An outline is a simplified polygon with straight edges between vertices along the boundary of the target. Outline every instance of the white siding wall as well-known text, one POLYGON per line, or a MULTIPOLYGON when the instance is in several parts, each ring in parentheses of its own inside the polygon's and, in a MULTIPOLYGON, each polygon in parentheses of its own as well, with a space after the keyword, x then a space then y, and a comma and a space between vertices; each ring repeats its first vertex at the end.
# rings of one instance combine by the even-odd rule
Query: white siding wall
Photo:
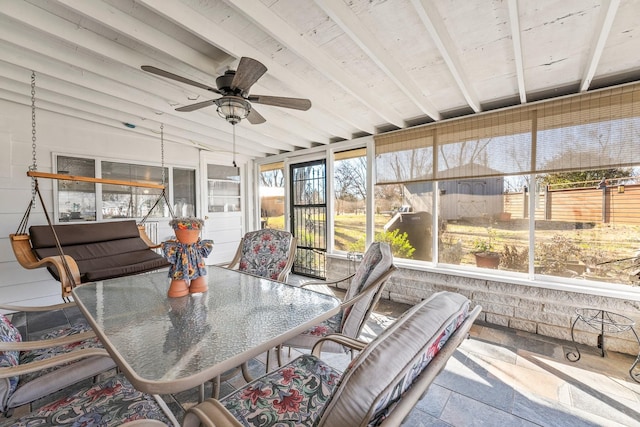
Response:
MULTIPOLYGON (((23 269, 17 262, 10 247, 8 235, 15 232, 31 197, 31 179, 25 175, 31 162, 31 114, 30 107, 0 100, 0 302, 27 305, 41 305, 61 302, 60 286, 44 269, 30 270, 23 269)), ((125 127, 119 128, 117 122, 111 127, 42 110, 37 110, 37 152, 38 170, 42 172, 52 172, 52 153, 107 158, 117 161, 145 162, 160 165, 161 161, 159 136, 150 133, 146 135, 125 127)), ((165 164, 199 169, 199 151, 195 148, 165 140, 165 164)), ((49 212, 53 214, 53 181, 40 178, 39 185, 49 212)), ((41 207, 31 214, 29 225, 47 224, 41 207)), ((166 238, 171 229, 162 223, 158 233, 161 239, 166 238)))

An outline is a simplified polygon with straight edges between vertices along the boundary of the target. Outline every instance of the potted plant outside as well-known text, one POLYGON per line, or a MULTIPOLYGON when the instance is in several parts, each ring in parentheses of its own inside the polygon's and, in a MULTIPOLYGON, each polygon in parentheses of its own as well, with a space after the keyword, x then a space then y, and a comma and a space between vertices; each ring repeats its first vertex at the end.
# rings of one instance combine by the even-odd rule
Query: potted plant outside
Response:
POLYGON ((495 231, 488 227, 487 232, 487 236, 483 238, 476 238, 473 243, 473 253, 475 257, 477 267, 486 268, 497 269, 500 263, 500 253, 495 251, 494 250, 494 246, 495 231))
POLYGON ((511 220, 511 213, 509 212, 502 212, 498 214, 498 221, 501 221, 506 222, 511 220))

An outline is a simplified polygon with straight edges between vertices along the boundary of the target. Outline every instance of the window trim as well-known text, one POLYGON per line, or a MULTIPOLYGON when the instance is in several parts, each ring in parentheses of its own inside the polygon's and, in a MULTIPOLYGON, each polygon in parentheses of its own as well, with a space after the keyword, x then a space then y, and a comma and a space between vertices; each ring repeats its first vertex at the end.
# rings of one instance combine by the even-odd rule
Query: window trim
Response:
MULTIPOLYGON (((146 162, 128 159, 117 158, 102 156, 93 156, 75 153, 51 151, 53 171, 57 170, 59 156, 94 160, 95 174, 97 178, 102 178, 102 162, 106 161, 109 162, 143 166, 162 167, 161 163, 155 162, 146 162)), ((199 164, 190 165, 178 164, 169 164, 165 163, 164 167, 167 168, 166 184, 167 198, 172 205, 175 204, 174 199, 174 193, 173 172, 174 168, 194 171, 194 212, 198 216, 200 197, 199 176, 200 172, 199 168, 199 164)), ((122 220, 124 218, 103 218, 102 213, 102 207, 103 183, 95 183, 96 210, 96 215, 95 220, 90 222, 108 222, 122 220)), ((60 221, 59 200, 59 191, 57 185, 52 184, 53 196, 52 202, 54 219, 53 220, 54 224, 67 224, 60 221)), ((170 217, 155 217, 150 219, 157 221, 162 220, 170 221, 170 217)), ((142 216, 138 217, 132 217, 127 219, 141 220, 142 216)))

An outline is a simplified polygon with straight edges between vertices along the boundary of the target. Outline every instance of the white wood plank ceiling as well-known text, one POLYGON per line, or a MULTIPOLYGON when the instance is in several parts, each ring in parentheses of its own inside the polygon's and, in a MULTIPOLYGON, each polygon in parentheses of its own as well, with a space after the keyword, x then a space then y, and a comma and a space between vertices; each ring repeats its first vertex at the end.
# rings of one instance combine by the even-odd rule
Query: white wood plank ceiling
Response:
POLYGON ((162 122, 166 139, 215 151, 231 151, 232 126, 217 114, 215 105, 191 112, 176 112, 174 108, 221 97, 215 93, 142 71, 141 65, 150 65, 215 88, 215 78, 236 66, 243 55, 261 61, 269 70, 251 87, 250 94, 307 98, 313 103, 309 111, 252 104, 267 122, 254 125, 243 119, 236 127, 238 154, 247 157, 262 157, 444 119, 627 82, 640 80, 640 0, 151 0, 0 0, 0 99, 30 106, 30 70, 37 72, 37 107, 120 128, 126 123, 137 125, 132 131, 156 136, 162 122))

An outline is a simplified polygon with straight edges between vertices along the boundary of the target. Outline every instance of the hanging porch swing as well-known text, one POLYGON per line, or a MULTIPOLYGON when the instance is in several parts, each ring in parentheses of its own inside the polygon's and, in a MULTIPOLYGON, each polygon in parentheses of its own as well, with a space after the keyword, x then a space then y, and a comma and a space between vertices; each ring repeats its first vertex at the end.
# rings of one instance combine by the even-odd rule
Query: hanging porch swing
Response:
POLYGON ((174 214, 166 195, 164 157, 164 125, 161 126, 162 184, 145 183, 40 172, 37 170, 36 141, 35 72, 31 74, 32 143, 32 163, 27 174, 32 180, 32 197, 16 232, 9 235, 12 249, 19 264, 26 269, 34 269, 46 267, 52 276, 61 283, 63 301, 68 301, 73 288, 83 283, 137 274, 168 267, 170 265, 164 257, 153 250, 161 246, 151 241, 146 232, 144 223, 159 203, 164 200, 173 219, 174 214), (138 224, 133 220, 94 223, 79 223, 64 225, 54 225, 46 208, 38 183, 38 178, 58 180, 65 180, 161 189, 161 194, 147 214, 138 224), (30 214, 36 205, 36 196, 40 202, 48 225, 32 225, 27 230, 30 214))

